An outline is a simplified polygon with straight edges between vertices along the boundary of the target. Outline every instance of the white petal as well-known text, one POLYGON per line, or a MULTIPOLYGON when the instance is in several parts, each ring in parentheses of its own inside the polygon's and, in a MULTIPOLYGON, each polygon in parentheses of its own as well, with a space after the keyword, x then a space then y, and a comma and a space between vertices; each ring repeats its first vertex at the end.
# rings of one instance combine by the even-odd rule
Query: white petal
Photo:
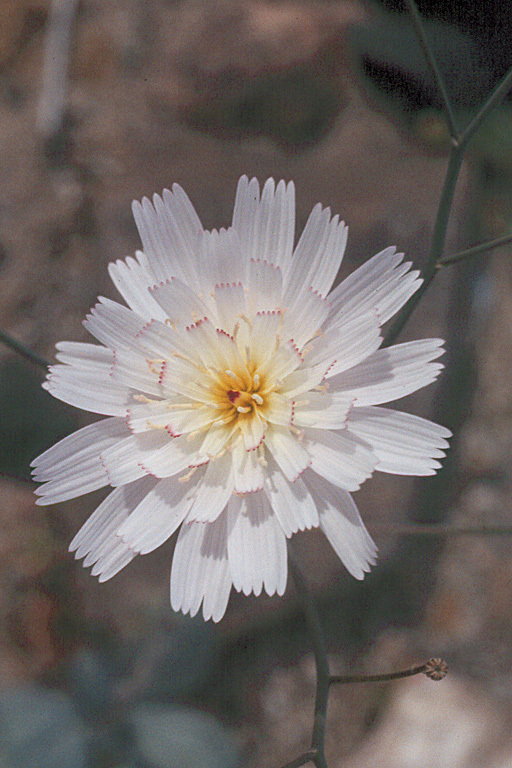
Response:
POLYGON ((247 265, 237 233, 234 229, 222 229, 218 230, 207 231, 202 234, 199 250, 199 262, 201 266, 201 273, 200 277, 205 295, 209 295, 215 286, 227 282, 240 282, 245 283, 247 274, 247 265))
POLYGON ((422 282, 417 271, 408 272, 412 263, 401 264, 404 254, 395 253, 396 248, 390 247, 374 256, 351 274, 328 295, 331 306, 331 318, 335 322, 343 317, 356 316, 358 313, 376 309, 382 324, 395 314, 413 293, 418 289, 422 282))
POLYGON ((296 294, 292 302, 287 305, 288 309, 284 318, 282 333, 285 338, 292 338, 300 350, 301 348, 314 337, 328 317, 330 309, 329 302, 318 294, 311 287, 296 294))
POLYGON ((262 489, 264 482, 264 472, 260 452, 258 451, 246 451, 242 443, 238 443, 231 448, 234 489, 236 493, 250 493, 262 489))
POLYGON ((134 337, 131 344, 131 349, 144 357, 148 356, 153 359, 160 360, 167 360, 172 359, 176 351, 185 353, 189 350, 184 340, 184 336, 174 328, 167 325, 156 320, 152 320, 141 328, 134 337))
POLYGON ((296 399, 298 396, 308 392, 314 388, 318 387, 324 380, 328 374, 330 368, 333 363, 329 361, 326 363, 321 363, 314 366, 301 368, 284 377, 282 391, 289 399, 296 399))
POLYGON ((311 463, 311 456, 300 443, 298 437, 292 434, 289 429, 276 425, 269 425, 265 445, 272 455, 280 469, 289 481, 294 482, 299 476, 311 463))
POLYGON ((141 238, 144 252, 147 254, 151 268, 160 282, 174 276, 179 277, 192 287, 198 288, 197 242, 203 230, 197 214, 184 191, 177 185, 173 185, 172 192, 165 190, 161 199, 157 194, 153 198, 154 207, 146 197, 139 204, 136 200, 132 206, 134 216, 141 238))
POLYGON ((73 406, 95 413, 112 416, 125 416, 130 393, 127 388, 113 379, 112 372, 114 357, 113 352, 107 348, 89 344, 74 344, 70 342, 61 342, 57 356, 64 364, 50 366, 47 380, 41 385, 55 397, 73 406))
POLYGON ((240 318, 247 313, 244 288, 241 283, 223 283, 215 286, 214 295, 218 323, 218 327, 230 335, 233 335, 235 325, 240 322, 240 318))
POLYGON ((333 390, 342 391, 353 397, 357 406, 380 404, 398 399, 423 387, 434 381, 444 366, 440 363, 433 361, 445 352, 441 347, 443 341, 439 339, 424 339, 419 341, 408 342, 385 349, 379 349, 364 361, 356 366, 331 378, 329 383, 333 390))
POLYGON ((319 522, 316 507, 312 497, 306 485, 300 477, 292 483, 288 482, 272 458, 268 456, 268 465, 266 469, 264 491, 281 526, 286 536, 289 537, 298 531, 318 526, 319 522))
POLYGON ((256 492, 241 498, 233 496, 228 505, 228 549, 229 565, 235 589, 249 595, 252 591, 256 595, 260 594, 263 586, 268 595, 283 594, 286 588, 287 572, 287 552, 285 535, 263 492, 256 492))
POLYGON ((157 482, 118 529, 117 534, 132 551, 141 554, 147 554, 163 544, 178 528, 186 516, 191 505, 190 490, 186 483, 180 483, 177 478, 171 477, 157 482))
POLYGON ((224 509, 234 489, 234 482, 232 472, 232 460, 230 455, 227 451, 221 456, 210 461, 207 466, 206 471, 200 482, 196 484, 191 496, 192 504, 186 522, 213 522, 224 509))
POLYGON ((124 420, 112 418, 87 426, 68 436, 33 460, 34 476, 35 481, 49 481, 34 492, 42 497, 36 502, 40 505, 51 504, 79 496, 105 486, 109 483, 108 475, 100 459, 100 455, 102 451, 122 440, 130 433, 124 420))
POLYGON ((311 459, 311 469, 331 483, 347 491, 354 491, 358 489, 364 480, 371 476, 377 464, 377 458, 368 445, 354 435, 348 434, 346 429, 341 432, 333 432, 326 430, 306 429, 304 444, 311 459))
POLYGON ((238 184, 233 217, 233 226, 237 231, 245 257, 264 260, 281 268, 284 272, 290 263, 293 245, 295 226, 295 197, 294 186, 292 182, 287 185, 281 180, 275 189, 274 179, 270 179, 266 181, 260 200, 259 185, 256 179, 249 181, 246 176, 242 176, 238 184))
POLYGON ((225 613, 232 584, 227 555, 227 545, 226 514, 222 514, 212 523, 200 523, 194 522, 182 525, 179 534, 173 558, 171 574, 171 605, 174 610, 195 615, 203 601, 203 615, 206 620, 210 618, 215 622, 219 621, 225 613))
POLYGON ((98 302, 83 322, 84 327, 100 342, 111 349, 124 348, 132 348, 134 339, 138 333, 145 325, 144 319, 131 310, 111 300, 101 297, 98 302))
POLYGON ((305 476, 305 481, 313 495, 318 509, 320 526, 337 554, 349 572, 357 579, 364 579, 364 574, 370 570, 370 566, 375 564, 377 550, 362 521, 356 506, 348 493, 332 486, 315 476, 312 471, 308 470, 305 476))
POLYGON ((375 311, 370 311, 350 318, 348 321, 329 327, 324 326, 323 332, 309 344, 303 352, 307 365, 313 365, 323 361, 334 361, 329 369, 326 378, 330 378, 334 375, 349 369, 368 357, 381 346, 382 339, 379 320, 375 311))
POLYGON ((292 426, 294 419, 294 402, 288 398, 274 392, 265 397, 265 419, 272 424, 288 427, 292 426))
POLYGON ((112 380, 129 391, 128 404, 132 405, 133 393, 142 393, 159 398, 163 397, 163 388, 160 382, 160 378, 163 364, 147 359, 133 350, 124 349, 114 351, 111 375, 112 380))
POLYGON ((78 342, 66 341, 61 341, 56 344, 57 351, 56 356, 60 363, 86 369, 93 368, 98 372, 109 372, 112 366, 113 356, 113 352, 109 349, 101 345, 78 342))
POLYGON ((282 305, 282 274, 280 268, 261 259, 251 259, 248 266, 247 287, 247 295, 246 299, 248 312, 251 316, 259 312, 266 312, 280 309, 282 305))
POLYGON ((215 457, 226 447, 237 428, 236 422, 233 422, 233 426, 229 425, 215 425, 211 426, 203 440, 199 446, 198 455, 207 459, 215 457))
POLYGON ((347 429, 357 435, 371 446, 379 461, 376 468, 381 471, 397 474, 422 476, 434 474, 441 464, 435 459, 443 458, 448 444, 447 438, 451 435, 449 430, 430 421, 408 414, 375 407, 357 408, 350 414, 347 429))
POLYGON ((135 434, 118 442, 101 453, 101 459, 108 474, 109 482, 112 486, 121 485, 141 477, 145 474, 151 474, 157 477, 169 477, 193 465, 197 453, 198 441, 188 441, 186 437, 171 438, 164 430, 151 430, 147 432, 135 434))
POLYGON ((209 458, 200 455, 199 451, 202 440, 202 435, 195 436, 187 435, 186 436, 173 438, 156 451, 149 451, 145 457, 140 462, 145 472, 161 478, 170 477, 184 470, 199 466, 207 462, 209 458))
POLYGON ((215 410, 206 406, 192 407, 183 397, 181 400, 177 399, 150 402, 131 405, 128 411, 128 421, 132 433, 145 432, 151 429, 158 429, 165 428, 171 437, 177 437, 185 433, 189 433, 207 426, 219 415, 215 410))
POLYGON ((78 532, 70 544, 70 551, 76 551, 75 556, 78 559, 85 557, 84 566, 95 565, 93 569, 93 575, 98 575, 101 582, 110 578, 127 564, 136 555, 122 540, 117 534, 118 528, 142 499, 151 489, 155 482, 152 478, 144 478, 133 483, 114 490, 100 505, 78 532))
POLYGON ((260 446, 264 439, 266 428, 266 422, 254 415, 250 414, 246 417, 241 414, 238 420, 238 426, 243 442, 245 451, 253 451, 260 446))
POLYGON ((135 258, 129 257, 125 261, 119 260, 108 265, 109 274, 115 286, 130 308, 139 315, 146 320, 157 319, 165 322, 166 314, 152 297, 149 291, 158 281, 156 276, 151 270, 147 257, 143 252, 138 251, 135 258))
POLYGON ((164 316, 172 324, 184 326, 196 322, 208 313, 208 309, 202 300, 182 281, 177 278, 171 278, 166 281, 153 286, 150 290, 151 295, 163 311, 164 316))
POLYGON ((213 368, 222 370, 229 369, 233 370, 244 365, 243 360, 235 343, 225 332, 215 329, 213 325, 207 318, 186 329, 185 337, 189 352, 189 356, 197 356, 203 367, 198 369, 204 374, 206 369, 213 368))
POLYGON ((307 392, 296 401, 293 418, 293 424, 298 427, 311 427, 321 429, 332 429, 339 430, 345 427, 349 413, 352 407, 353 400, 342 393, 327 393, 307 392))
POLYGON ((347 241, 348 229, 337 215, 331 220, 331 212, 329 208, 323 209, 319 203, 312 210, 293 255, 290 270, 286 273, 285 288, 285 299, 300 295, 306 290, 311 288, 317 292, 320 296, 325 297, 332 285, 339 269, 344 253, 347 241))
POLYGON ((268 379, 282 379, 297 369, 304 362, 294 342, 290 340, 282 342, 281 335, 283 318, 281 312, 261 312, 254 318, 248 340, 248 344, 253 358, 259 362, 258 368, 254 371, 268 379))

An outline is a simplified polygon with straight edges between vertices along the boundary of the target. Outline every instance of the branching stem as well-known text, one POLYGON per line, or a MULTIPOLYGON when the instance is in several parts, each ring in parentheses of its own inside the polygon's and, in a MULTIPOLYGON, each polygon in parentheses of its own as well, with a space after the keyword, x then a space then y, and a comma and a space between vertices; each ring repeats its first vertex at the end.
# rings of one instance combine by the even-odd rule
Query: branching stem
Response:
POLYGON ((438 269, 458 262, 465 259, 482 254, 494 249, 512 242, 512 233, 509 233, 493 240, 459 251, 454 254, 453 255, 441 258, 436 265, 438 269))
POLYGON ((21 355, 34 364, 44 369, 46 372, 50 364, 46 359, 31 350, 8 334, 0 330, 0 342, 6 345, 7 347, 21 355))
POLYGON ((323 632, 318 613, 313 598, 303 575, 294 558, 290 554, 289 563, 296 588, 303 602, 306 619, 313 647, 317 674, 312 740, 309 760, 313 762, 317 768, 328 768, 325 756, 325 735, 327 710, 329 690, 330 673, 323 632))

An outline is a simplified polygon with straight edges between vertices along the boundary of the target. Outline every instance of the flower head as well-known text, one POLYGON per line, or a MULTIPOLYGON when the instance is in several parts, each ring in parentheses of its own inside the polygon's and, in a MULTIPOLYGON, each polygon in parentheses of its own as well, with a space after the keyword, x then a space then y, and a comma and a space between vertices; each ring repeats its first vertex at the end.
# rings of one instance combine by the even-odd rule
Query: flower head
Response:
POLYGON ((286 538, 299 530, 320 526, 349 572, 359 580, 375 561, 376 549, 350 496, 375 470, 406 475, 433 475, 447 446, 448 430, 424 419, 380 407, 433 382, 440 370, 441 340, 433 339, 405 343, 381 350, 381 327, 419 287, 421 279, 392 247, 377 254, 331 291, 345 248, 348 228, 326 209, 316 205, 294 249, 295 209, 293 183, 267 181, 260 195, 258 181, 240 178, 231 229, 205 232, 190 201, 179 186, 132 207, 145 250, 109 266, 111 278, 128 307, 102 297, 83 323, 100 344, 62 342, 57 345, 59 363, 51 368, 44 386, 58 399, 108 418, 77 431, 33 461, 41 504, 53 504, 108 485, 114 488, 74 538, 70 547, 102 581, 111 578, 137 554, 151 552, 179 529, 171 576, 171 606, 194 615, 202 605, 204 618, 221 619, 232 587, 245 593, 284 593, 287 577, 286 538))

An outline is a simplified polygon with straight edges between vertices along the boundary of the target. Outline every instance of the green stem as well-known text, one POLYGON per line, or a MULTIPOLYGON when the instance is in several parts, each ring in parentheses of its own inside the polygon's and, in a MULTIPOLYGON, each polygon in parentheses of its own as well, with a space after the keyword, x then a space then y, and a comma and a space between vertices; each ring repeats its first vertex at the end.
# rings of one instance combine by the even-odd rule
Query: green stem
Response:
POLYGON ((372 530, 380 535, 405 536, 498 536, 507 536, 512 535, 512 527, 489 525, 485 524, 460 526, 455 525, 433 524, 413 524, 401 526, 372 526, 372 530))
POLYGON ((511 233, 490 241, 459 251, 452 255, 440 259, 437 264, 437 268, 455 263, 465 259, 485 253, 493 249, 512 242, 512 233, 511 233))
POLYGON ((406 0, 418 40, 426 59, 434 79, 440 92, 451 138, 456 142, 459 140, 459 130, 457 126, 450 100, 445 85, 444 80, 439 69, 426 35, 424 26, 416 5, 415 0, 406 0))
POLYGON ((404 328, 414 310, 431 284, 438 271, 437 264, 442 255, 445 243, 449 219, 451 212, 454 195, 464 154, 456 145, 450 152, 447 171, 438 207, 429 257, 423 275, 423 283, 401 310, 387 332, 382 346, 386 347, 391 345, 404 328))
POLYGON ((325 735, 330 673, 323 632, 318 613, 306 581, 294 558, 290 556, 289 560, 290 568, 297 591, 302 598, 307 624, 312 642, 317 674, 314 713, 314 719, 310 757, 317 768, 327 768, 325 753, 325 735))
POLYGON ((473 120, 463 132, 459 142, 459 149, 464 150, 477 131, 479 130, 483 122, 489 115, 506 97, 512 87, 512 69, 510 69, 507 74, 485 102, 473 120))
POLYGON ((26 347, 20 342, 11 337, 10 335, 0 330, 0 342, 6 345, 7 347, 21 355, 34 364, 42 368, 46 371, 50 365, 48 361, 44 358, 26 347))
POLYGON ((314 762, 315 756, 315 751, 309 751, 280 767, 282 768, 299 768, 307 763, 314 762))
POLYGON ((341 675, 331 676, 330 681, 331 684, 335 684, 340 683, 344 684, 361 683, 378 682, 389 681, 416 675, 426 672, 427 664, 423 663, 423 664, 414 666, 410 668, 396 672, 370 675, 341 675))

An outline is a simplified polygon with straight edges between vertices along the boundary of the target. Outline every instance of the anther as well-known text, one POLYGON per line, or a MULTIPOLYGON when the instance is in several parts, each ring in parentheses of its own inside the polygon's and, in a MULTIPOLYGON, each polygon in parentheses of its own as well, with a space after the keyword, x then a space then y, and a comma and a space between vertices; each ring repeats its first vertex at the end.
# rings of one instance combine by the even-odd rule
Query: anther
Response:
POLYGON ((238 406, 236 410, 240 413, 248 413, 252 410, 251 409, 250 407, 238 406))
POLYGON ((263 405, 264 401, 262 397, 258 394, 257 393, 253 393, 252 395, 252 399, 259 405, 263 405))

